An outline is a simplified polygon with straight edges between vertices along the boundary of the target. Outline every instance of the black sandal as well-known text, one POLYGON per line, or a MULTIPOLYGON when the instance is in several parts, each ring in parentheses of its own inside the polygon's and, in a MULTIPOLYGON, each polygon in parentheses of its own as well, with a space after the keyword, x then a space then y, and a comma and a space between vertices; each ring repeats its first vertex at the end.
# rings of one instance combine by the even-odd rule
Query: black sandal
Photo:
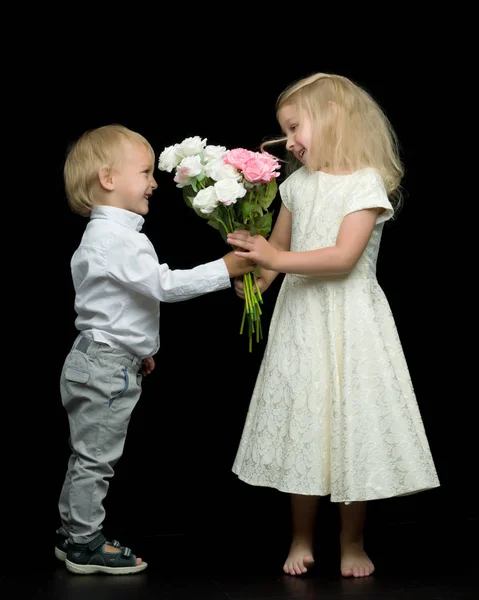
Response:
POLYGON ((59 561, 65 562, 67 555, 68 542, 66 533, 64 529, 60 528, 61 529, 56 530, 56 539, 55 546, 54 550, 55 556, 59 561))
POLYGON ((104 573, 114 575, 122 575, 138 573, 146 569, 147 563, 143 562, 139 565, 136 564, 136 556, 132 554, 130 548, 121 546, 119 542, 115 540, 109 542, 101 532, 94 539, 87 544, 68 544, 67 555, 65 562, 67 569, 73 573, 80 574, 87 574, 104 573), (110 545, 121 550, 118 552, 107 552, 104 548, 105 545, 110 545))

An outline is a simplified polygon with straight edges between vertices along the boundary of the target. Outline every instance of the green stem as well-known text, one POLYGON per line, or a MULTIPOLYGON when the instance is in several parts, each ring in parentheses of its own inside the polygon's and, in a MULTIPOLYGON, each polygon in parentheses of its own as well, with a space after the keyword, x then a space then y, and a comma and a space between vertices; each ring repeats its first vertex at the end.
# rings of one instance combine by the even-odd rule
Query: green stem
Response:
POLYGON ((228 230, 228 228, 224 222, 218 217, 216 217, 216 220, 223 225, 224 228, 227 233, 232 233, 232 232, 228 230))
POLYGON ((252 308, 252 305, 250 293, 250 275, 248 272, 243 278, 244 287, 245 295, 245 299, 247 307, 247 312, 250 313, 252 308))
POLYGON ((232 211, 228 210, 228 215, 231 231, 232 233, 234 230, 234 226, 233 221, 231 216, 231 212, 232 211))
POLYGON ((262 304, 263 301, 259 286, 256 276, 256 275, 253 274, 254 279, 255 283, 255 289, 259 299, 262 304))
POLYGON ((262 311, 256 295, 253 288, 253 281, 251 273, 248 273, 243 276, 245 300, 240 332, 243 333, 246 317, 248 322, 249 352, 252 352, 252 347, 253 337, 255 337, 257 343, 263 338, 261 324, 261 317, 262 311))
POLYGON ((240 336, 243 332, 244 326, 246 314, 247 314, 246 307, 246 302, 245 300, 243 313, 240 330, 240 336))

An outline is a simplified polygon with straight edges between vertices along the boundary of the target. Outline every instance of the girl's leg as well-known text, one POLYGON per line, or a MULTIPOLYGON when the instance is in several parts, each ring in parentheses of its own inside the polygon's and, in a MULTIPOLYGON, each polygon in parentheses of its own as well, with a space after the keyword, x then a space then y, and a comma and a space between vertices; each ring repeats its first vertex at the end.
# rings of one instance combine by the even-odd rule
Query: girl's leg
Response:
POLYGON ((374 570, 374 566, 364 550, 363 543, 363 532, 366 514, 366 502, 355 502, 347 505, 343 504, 340 505, 341 526, 340 540, 341 548, 341 572, 344 577, 363 577, 371 575, 374 570))
POLYGON ((283 568, 284 572, 291 575, 300 575, 304 573, 314 564, 313 551, 313 537, 319 497, 315 496, 297 495, 292 494, 291 498, 292 516, 293 536, 290 551, 283 568))

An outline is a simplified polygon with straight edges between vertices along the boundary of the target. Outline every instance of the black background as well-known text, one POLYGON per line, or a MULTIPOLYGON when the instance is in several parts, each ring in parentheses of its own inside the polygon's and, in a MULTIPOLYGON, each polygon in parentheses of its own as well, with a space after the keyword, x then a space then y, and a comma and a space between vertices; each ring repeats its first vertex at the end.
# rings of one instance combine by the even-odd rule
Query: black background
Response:
MULTIPOLYGON (((13 474, 6 526, 16 535, 19 526, 41 540, 50 540, 57 525, 57 503, 68 458, 68 429, 59 394, 59 379, 62 363, 76 335, 69 262, 88 221, 70 212, 63 190, 62 170, 67 146, 87 129, 118 122, 145 135, 158 155, 164 148, 189 136, 205 136, 210 144, 257 149, 265 137, 280 133, 275 118, 275 98, 291 81, 319 70, 348 76, 370 91, 386 111, 399 137, 406 170, 404 207, 397 220, 385 226, 378 266, 378 278, 390 302, 407 359, 442 487, 409 497, 370 503, 370 533, 380 536, 409 522, 419 544, 430 527, 466 531, 476 519, 474 413, 477 394, 468 390, 470 371, 466 366, 469 350, 459 336, 468 335, 467 304, 461 304, 455 262, 448 253, 460 234, 452 224, 458 214, 446 209, 448 198, 444 182, 444 160, 440 153, 435 118, 425 106, 431 105, 432 83, 422 76, 422 65, 412 59, 393 70, 352 57, 340 60, 272 61, 267 70, 205 69, 201 79, 160 61, 153 78, 143 67, 114 71, 78 60, 66 73, 57 64, 44 71, 30 91, 37 100, 31 135, 43 141, 27 151, 31 168, 29 203, 20 207, 17 230, 27 254, 16 274, 27 291, 14 303, 23 332, 13 336, 18 349, 10 399, 20 416, 3 424, 9 466, 13 474)), ((282 553, 289 540, 289 498, 273 490, 249 487, 230 473, 266 340, 248 352, 246 336, 239 336, 242 303, 230 289, 185 302, 161 305, 160 346, 154 373, 144 380, 143 395, 133 414, 124 453, 110 487, 105 528, 116 537, 189 535, 221 540, 222 552, 249 547, 253 538, 257 545, 282 553)), ((143 230, 153 242, 160 260, 174 269, 191 267, 221 257, 228 249, 218 234, 185 205, 171 174, 156 171, 157 186, 143 230)), ((281 281, 280 276, 265 296, 263 324, 267 328, 281 281)), ((336 512, 326 499, 319 514, 322 527, 336 528, 336 512)), ((278 214, 279 195, 272 206, 278 214)))

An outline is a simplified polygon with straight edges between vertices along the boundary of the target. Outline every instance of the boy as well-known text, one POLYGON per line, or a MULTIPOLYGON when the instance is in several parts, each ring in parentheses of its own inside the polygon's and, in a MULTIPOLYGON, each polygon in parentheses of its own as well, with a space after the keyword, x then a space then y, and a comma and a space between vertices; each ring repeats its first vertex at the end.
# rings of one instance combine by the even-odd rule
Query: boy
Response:
POLYGON ((130 416, 140 396, 142 376, 150 373, 155 367, 153 356, 159 349, 159 303, 181 301, 229 287, 230 279, 252 271, 255 265, 231 252, 217 260, 188 270, 170 270, 166 264, 160 264, 152 244, 140 231, 149 208, 149 201, 157 185, 154 176, 154 153, 148 141, 139 134, 119 125, 109 125, 84 133, 69 151, 64 168, 65 190, 73 212, 90 218, 81 242, 70 263, 75 291, 76 327, 80 332, 64 364, 60 382, 62 401, 69 418, 71 454, 59 504, 62 526, 57 532, 60 538, 55 548, 57 558, 64 560, 69 571, 82 574, 102 572, 113 574, 130 574, 144 570, 148 565, 116 541, 108 541, 101 531, 105 513, 103 503, 114 466, 122 455, 130 416))

